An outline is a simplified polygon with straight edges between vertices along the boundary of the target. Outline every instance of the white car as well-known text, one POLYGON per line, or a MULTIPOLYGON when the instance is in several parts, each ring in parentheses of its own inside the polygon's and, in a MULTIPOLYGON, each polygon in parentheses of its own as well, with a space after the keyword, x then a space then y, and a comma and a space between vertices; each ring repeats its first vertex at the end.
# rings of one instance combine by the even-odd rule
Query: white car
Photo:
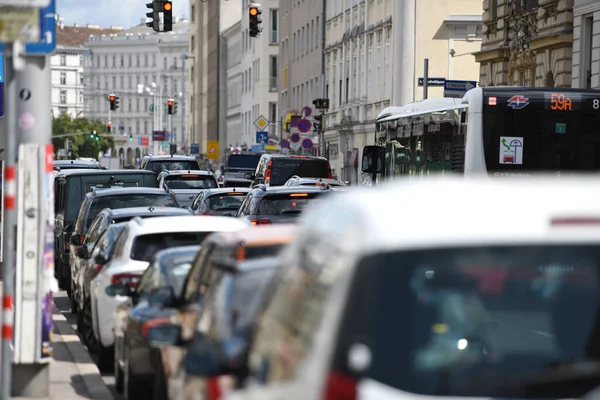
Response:
POLYGON ((112 365, 114 338, 113 326, 114 322, 113 316, 118 305, 128 299, 122 296, 112 297, 106 293, 106 288, 115 283, 126 283, 134 287, 146 269, 152 256, 158 251, 166 248, 189 245, 197 245, 212 232, 227 232, 245 228, 249 225, 240 219, 225 217, 172 216, 174 217, 156 217, 147 219, 137 218, 132 219, 121 233, 114 245, 113 251, 105 267, 91 282, 91 300, 93 327, 94 333, 99 342, 99 365, 104 368, 112 365))
POLYGON ((280 256, 281 268, 271 300, 260 318, 249 355, 250 380, 247 386, 225 398, 260 400, 311 400, 334 399, 376 400, 411 400, 439 398, 580 398, 598 384, 590 379, 586 361, 596 334, 600 292, 600 191, 597 178, 591 178, 478 180, 449 178, 396 183, 332 197, 306 213, 294 240, 280 256))

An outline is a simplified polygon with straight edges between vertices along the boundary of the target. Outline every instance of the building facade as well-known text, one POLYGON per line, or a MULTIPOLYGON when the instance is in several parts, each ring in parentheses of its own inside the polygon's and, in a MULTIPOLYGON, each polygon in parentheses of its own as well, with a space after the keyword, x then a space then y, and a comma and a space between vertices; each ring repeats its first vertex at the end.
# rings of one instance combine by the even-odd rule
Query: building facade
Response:
POLYGON ((281 128, 281 122, 278 111, 278 98, 279 60, 278 56, 279 52, 279 0, 266 0, 261 2, 262 33, 256 38, 249 37, 249 15, 248 6, 252 1, 243 0, 241 4, 242 18, 242 57, 241 62, 242 84, 241 106, 242 132, 240 147, 250 149, 256 142, 256 132, 261 130, 253 124, 261 116, 265 117, 270 123, 265 129, 269 132, 269 137, 275 140, 280 136, 281 128))
POLYGON ((312 101, 325 95, 323 82, 324 70, 323 66, 324 22, 324 0, 307 0, 300 2, 292 0, 279 0, 280 23, 277 30, 271 28, 269 34, 279 36, 279 95, 278 102, 281 116, 286 119, 290 115, 301 115, 303 107, 313 108, 312 101))
POLYGON ((66 114, 73 118, 87 117, 84 111, 84 59, 88 50, 84 45, 91 34, 109 34, 121 32, 122 28, 114 27, 107 29, 101 29, 97 26, 89 25, 82 27, 76 25, 72 26, 65 26, 61 17, 58 17, 57 26, 57 48, 50 58, 51 76, 51 90, 52 112, 55 117, 61 114, 66 114))
POLYGON ((600 3, 596 0, 575 0, 573 10, 573 48, 572 71, 572 87, 577 88, 581 88, 600 89, 600 3))
MULTIPOLYGON (((333 0, 327 2, 325 24, 325 93, 330 102, 330 108, 324 119, 325 137, 325 154, 329 159, 336 174, 345 180, 355 183, 361 180, 358 167, 363 147, 374 143, 375 127, 374 120, 381 111, 391 105, 399 106, 409 102, 421 100, 424 95, 418 79, 424 75, 424 59, 429 59, 429 77, 478 81, 479 68, 472 53, 480 49, 482 32, 481 19, 481 2, 477 0, 404 0, 412 5, 410 13, 402 12, 398 26, 407 28, 395 32, 393 17, 399 2, 392 0, 333 0), (405 49, 406 59, 394 66, 394 40, 414 44, 410 51, 405 49), (398 82, 402 88, 402 95, 392 103, 392 86, 398 82)), ((428 92, 428 98, 443 97, 443 88, 430 86, 428 92)))
POLYGON ((170 142, 176 143, 182 148, 186 140, 185 133, 186 119, 185 88, 183 84, 187 77, 186 65, 183 61, 183 56, 187 53, 189 25, 187 21, 181 20, 174 24, 174 28, 171 33, 159 35, 143 24, 119 33, 91 35, 86 45, 89 50, 84 71, 84 98, 86 105, 85 111, 89 118, 96 119, 111 123, 118 155, 123 159, 125 164, 138 164, 143 154, 155 152, 170 142), (172 97, 177 103, 177 113, 171 117, 172 132, 168 132, 169 128, 166 101, 172 97), (166 142, 152 143, 152 134, 153 130, 163 130, 170 134, 166 142), (109 113, 109 102, 106 97, 111 93, 120 97, 120 108, 109 113))
POLYGON ((223 90, 226 94, 225 119, 225 135, 222 135, 225 139, 226 148, 242 146, 241 105, 242 77, 241 70, 242 44, 242 24, 240 19, 222 33, 222 38, 226 51, 226 75, 225 84, 223 90))
POLYGON ((573 0, 485 0, 483 4, 484 33, 481 51, 476 54, 476 58, 480 65, 480 85, 485 86, 510 85, 544 87, 571 87, 572 81, 573 33, 573 0))

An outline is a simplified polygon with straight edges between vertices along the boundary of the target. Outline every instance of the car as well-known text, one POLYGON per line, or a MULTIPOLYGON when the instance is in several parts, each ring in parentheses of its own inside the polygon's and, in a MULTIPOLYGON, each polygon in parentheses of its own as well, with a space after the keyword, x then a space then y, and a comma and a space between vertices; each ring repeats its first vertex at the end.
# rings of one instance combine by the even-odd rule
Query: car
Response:
POLYGON ((245 187, 237 188, 226 187, 228 188, 211 189, 201 191, 192 202, 190 209, 197 215, 211 215, 234 216, 243 202, 245 197, 250 191, 250 189, 245 187))
POLYGON ((178 170, 197 170, 201 169, 197 160, 194 156, 188 155, 145 155, 143 158, 139 169, 151 171, 158 175, 161 171, 178 170))
POLYGON ((161 172, 157 179, 158 183, 158 187, 173 192, 181 206, 190 206, 200 190, 219 188, 218 183, 213 173, 205 170, 171 170, 161 172))
POLYGON ((75 169, 104 169, 97 161, 93 160, 81 159, 75 160, 53 160, 54 171, 59 171, 75 169))
POLYGON ((329 161, 325 158, 321 157, 273 154, 263 154, 258 164, 254 173, 247 174, 244 178, 253 180, 251 187, 262 184, 268 187, 273 186, 282 186, 293 176, 333 179, 331 167, 329 161))

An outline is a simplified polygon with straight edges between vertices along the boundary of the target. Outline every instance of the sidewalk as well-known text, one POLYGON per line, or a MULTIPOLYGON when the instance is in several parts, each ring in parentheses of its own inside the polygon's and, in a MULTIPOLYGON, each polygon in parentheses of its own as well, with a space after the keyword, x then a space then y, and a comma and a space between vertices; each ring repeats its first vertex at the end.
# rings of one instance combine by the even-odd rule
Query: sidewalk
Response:
MULTIPOLYGON (((55 306, 53 318, 54 322, 54 335, 53 339, 54 357, 50 369, 50 400, 71 400, 80 399, 103 400, 113 400, 113 396, 105 384, 98 369, 73 328, 55 306)), ((24 400, 27 398, 12 398, 24 400)))

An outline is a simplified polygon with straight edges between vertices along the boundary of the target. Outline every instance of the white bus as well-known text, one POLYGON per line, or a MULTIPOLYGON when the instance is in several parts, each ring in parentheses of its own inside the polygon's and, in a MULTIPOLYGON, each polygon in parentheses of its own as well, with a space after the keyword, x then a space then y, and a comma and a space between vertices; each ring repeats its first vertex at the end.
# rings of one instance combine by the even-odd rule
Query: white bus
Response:
POLYGON ((496 176, 527 175, 534 172, 568 173, 600 170, 600 90, 507 87, 481 87, 470 90, 462 99, 451 98, 430 99, 408 104, 402 107, 387 107, 376 118, 375 146, 365 146, 363 153, 363 172, 380 173, 379 179, 392 179, 405 176, 426 175, 433 173, 488 174, 496 176))

